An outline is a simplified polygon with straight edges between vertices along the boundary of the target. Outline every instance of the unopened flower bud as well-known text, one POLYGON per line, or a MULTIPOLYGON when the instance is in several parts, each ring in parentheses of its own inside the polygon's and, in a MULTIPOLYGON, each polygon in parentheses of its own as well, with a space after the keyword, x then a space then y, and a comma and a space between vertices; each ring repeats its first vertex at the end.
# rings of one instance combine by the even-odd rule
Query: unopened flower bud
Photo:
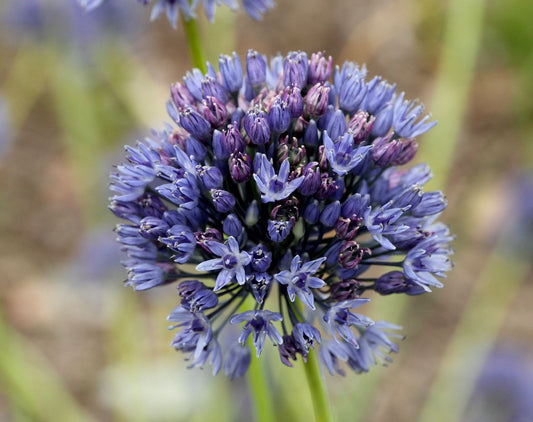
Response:
POLYGON ((348 123, 348 128, 352 131, 355 145, 358 145, 362 142, 367 139, 371 132, 375 118, 364 111, 360 111, 353 116, 348 123))
POLYGON ((310 88, 306 95, 305 100, 305 108, 308 115, 314 117, 314 118, 319 117, 325 114, 327 110, 329 97, 330 87, 322 83, 317 83, 310 88))
POLYGON ((219 68, 224 88, 230 93, 234 93, 239 91, 242 85, 243 79, 243 74, 242 65, 240 59, 234 51, 232 59, 232 57, 225 55, 220 55, 219 60, 219 68))
POLYGON ((302 183, 299 188, 299 191, 305 196, 310 196, 316 193, 321 184, 321 175, 319 167, 317 162, 312 162, 307 164, 304 170, 303 174, 304 178, 302 183))
POLYGON ((331 298, 335 301, 341 302, 342 301, 355 299, 359 297, 360 283, 355 279, 349 279, 347 280, 343 280, 339 282, 332 284, 330 291, 331 298))
POLYGON ((320 207, 319 202, 315 199, 314 199, 310 202, 309 202, 305 208, 303 213, 303 217, 307 223, 311 224, 315 224, 318 222, 320 214, 320 207))
POLYGON ((214 97, 210 96, 203 100, 202 99, 202 104, 200 107, 203 116, 211 125, 215 127, 219 127, 226 123, 227 117, 227 110, 225 105, 221 101, 214 97))
POLYGON ((177 83, 172 84, 170 89, 171 93, 171 97, 174 103, 178 109, 194 104, 195 100, 194 98, 185 85, 179 82, 175 82, 177 83))
POLYGON ((324 82, 328 80, 331 74, 332 70, 332 57, 330 56, 326 59, 322 52, 313 53, 309 62, 308 80, 309 84, 315 84, 320 82, 324 82))
POLYGON ((308 67, 308 60, 305 52, 291 52, 286 57, 283 64, 283 82, 286 87, 292 85, 302 88, 307 85, 308 67))
POLYGON ((315 121, 311 119, 305 130, 303 141, 304 145, 314 147, 316 147, 318 143, 318 129, 315 121))
POLYGON ((228 101, 228 94, 216 79, 216 78, 210 76, 206 76, 201 82, 202 94, 202 98, 206 98, 212 96, 216 98, 224 104, 228 101))
POLYGON ((216 189, 211 190, 212 200, 216 210, 219 212, 226 213, 232 210, 235 205, 235 197, 230 193, 224 190, 216 189))
POLYGON ((267 119, 266 113, 261 110, 257 108, 251 108, 247 113, 244 119, 244 128, 252 143, 256 145, 264 145, 269 141, 270 137, 270 128, 267 119))
POLYGON ((341 205, 339 201, 335 201, 327 205, 322 212, 320 216, 320 221, 324 226, 329 227, 333 227, 337 221, 340 215, 341 209, 341 205))
POLYGON ((227 149, 228 155, 233 154, 237 152, 245 153, 246 145, 241 133, 237 126, 234 124, 230 124, 232 125, 228 125, 228 129, 225 133, 225 139, 226 143, 225 145, 227 149))
POLYGON ((207 189, 215 189, 221 187, 223 182, 223 175, 217 167, 211 166, 197 166, 197 173, 201 181, 207 189))
POLYGON ((241 233, 243 228, 241 223, 237 216, 234 213, 230 214, 224 219, 223 224, 223 232, 229 236, 233 236, 237 238, 241 233))
POLYGON ((238 183, 242 183, 247 181, 250 179, 252 172, 252 161, 249 155, 245 153, 238 152, 230 155, 230 173, 233 180, 238 183))
POLYGON ((290 112, 292 119, 297 118, 301 116, 303 112, 303 100, 301 95, 300 90, 297 86, 292 85, 285 88, 283 92, 281 97, 283 101, 287 104, 287 107, 290 112))
POLYGON ((291 116, 290 112, 287 107, 286 103, 281 100, 281 98, 277 97, 272 104, 268 113, 268 120, 271 131, 276 133, 280 133, 284 132, 289 128, 291 120, 291 116))
POLYGON ((266 78, 266 71, 267 67, 265 59, 257 52, 253 50, 248 50, 246 59, 247 63, 247 79, 250 84, 255 87, 261 85, 265 82, 266 78))
POLYGON ((339 254, 337 261, 340 266, 345 269, 354 269, 361 261, 364 255, 368 255, 372 252, 367 248, 362 249, 355 241, 347 241, 342 245, 340 249, 339 254))
POLYGON ((182 109, 179 114, 179 121, 182 127, 190 134, 197 139, 204 140, 210 136, 211 126, 207 120, 203 117, 195 110, 188 106, 182 109))

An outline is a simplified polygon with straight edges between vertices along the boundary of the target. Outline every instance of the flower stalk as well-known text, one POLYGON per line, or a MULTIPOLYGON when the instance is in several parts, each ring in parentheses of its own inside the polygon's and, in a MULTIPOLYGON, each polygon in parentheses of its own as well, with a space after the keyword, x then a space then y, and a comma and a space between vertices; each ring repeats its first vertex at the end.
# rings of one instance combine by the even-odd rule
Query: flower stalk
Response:
POLYGON ((310 351, 307 357, 307 362, 303 365, 312 400, 316 422, 333 422, 333 418, 329 401, 324 383, 324 380, 320 372, 318 361, 316 355, 316 351, 310 351))
POLYGON ((205 54, 202 46, 200 34, 197 21, 196 19, 188 19, 182 16, 182 21, 187 43, 189 53, 191 61, 193 66, 199 69, 204 73, 207 71, 205 54))

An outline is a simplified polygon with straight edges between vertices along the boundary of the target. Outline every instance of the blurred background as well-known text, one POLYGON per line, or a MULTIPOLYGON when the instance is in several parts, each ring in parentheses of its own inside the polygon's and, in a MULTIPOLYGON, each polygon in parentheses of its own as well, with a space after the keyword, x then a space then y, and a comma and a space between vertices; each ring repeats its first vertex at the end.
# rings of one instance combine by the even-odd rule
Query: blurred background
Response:
MULTIPOLYGON (((122 146, 144 136, 167 120, 165 105, 170 83, 181 79, 190 66, 181 27, 173 31, 165 18, 149 24, 149 10, 130 0, 109 0, 104 6, 86 15, 73 0, 0 0, 0 421, 248 421, 254 419, 245 379, 230 382, 221 375, 212 378, 209 370, 187 370, 183 357, 168 346, 173 336, 164 319, 178 302, 167 286, 138 294, 121 284, 125 276, 112 229, 117 221, 107 209, 108 173, 123 157, 122 146)), ((387 296, 374 298, 369 316, 403 325, 405 337, 391 366, 375 368, 368 374, 326 378, 337 421, 379 422, 533 421, 533 271, 533 13, 532 0, 485 1, 481 0, 328 0, 285 0, 277 0, 278 6, 258 24, 243 13, 218 7, 214 26, 200 19, 209 59, 216 64, 218 54, 236 51, 242 56, 250 47, 268 55, 291 50, 324 51, 338 64, 347 59, 367 64, 370 75, 378 74, 395 83, 412 98, 420 98, 440 124, 422 138, 418 161, 427 161, 435 172, 430 188, 445 190, 450 204, 442 217, 456 235, 454 266, 442 290, 416 297, 387 296)), ((279 421, 314 420, 302 367, 286 368, 279 363, 276 349, 265 355, 279 421)))

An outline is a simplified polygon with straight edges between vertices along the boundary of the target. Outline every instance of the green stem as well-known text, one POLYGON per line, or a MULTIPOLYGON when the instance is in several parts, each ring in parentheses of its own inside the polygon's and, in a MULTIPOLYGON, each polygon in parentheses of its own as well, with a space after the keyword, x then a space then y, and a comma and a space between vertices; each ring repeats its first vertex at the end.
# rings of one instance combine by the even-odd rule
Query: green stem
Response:
MULTIPOLYGON (((248 381, 254 405, 257 422, 275 422, 276 420, 274 412, 273 401, 269 385, 266 379, 264 369, 259 359, 252 355, 252 360, 248 372, 248 381)), ((252 350, 252 354, 255 354, 251 340, 249 343, 252 350)))
POLYGON ((207 73, 206 60, 205 55, 203 50, 199 31, 197 21, 196 19, 191 19, 187 20, 182 16, 182 21, 186 37, 189 52, 192 64, 203 72, 203 73, 207 73))
POLYGON ((333 418, 323 379, 320 372, 318 361, 316 355, 316 351, 310 351, 307 358, 307 363, 304 364, 305 372, 309 388, 314 409, 316 422, 333 422, 333 418))

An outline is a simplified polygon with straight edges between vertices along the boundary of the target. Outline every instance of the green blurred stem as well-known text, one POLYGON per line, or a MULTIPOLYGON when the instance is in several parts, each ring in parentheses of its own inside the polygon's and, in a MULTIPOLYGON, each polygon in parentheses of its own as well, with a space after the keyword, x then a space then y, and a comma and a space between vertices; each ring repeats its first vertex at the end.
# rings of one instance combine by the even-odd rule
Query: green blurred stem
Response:
MULTIPOLYGON (((265 372, 260 360, 252 355, 252 360, 248 372, 248 382, 256 413, 256 422, 275 422, 276 420, 274 413, 273 401, 271 392, 267 381, 265 372)), ((251 337, 249 342, 253 354, 253 345, 252 344, 251 337)))
POLYGON ((460 140, 463 121, 468 106, 471 83, 475 75, 475 68, 479 52, 483 27, 485 0, 451 0, 448 4, 447 17, 439 68, 434 90, 433 99, 431 106, 432 113, 439 119, 439 123, 434 130, 429 131, 424 137, 424 145, 423 156, 431 165, 435 178, 427 185, 431 188, 440 187, 447 181, 453 162, 453 155, 457 144, 460 140))
POLYGON ((182 21, 186 37, 189 52, 192 64, 199 69, 204 73, 208 72, 207 71, 205 55, 202 45, 198 25, 196 19, 191 19, 187 20, 182 16, 182 21))
POLYGON ((332 422, 333 419, 329 402, 323 379, 320 372, 318 361, 316 355, 316 351, 312 351, 308 354, 307 363, 304 364, 305 373, 310 391, 315 414, 315 418, 316 422, 332 422))

